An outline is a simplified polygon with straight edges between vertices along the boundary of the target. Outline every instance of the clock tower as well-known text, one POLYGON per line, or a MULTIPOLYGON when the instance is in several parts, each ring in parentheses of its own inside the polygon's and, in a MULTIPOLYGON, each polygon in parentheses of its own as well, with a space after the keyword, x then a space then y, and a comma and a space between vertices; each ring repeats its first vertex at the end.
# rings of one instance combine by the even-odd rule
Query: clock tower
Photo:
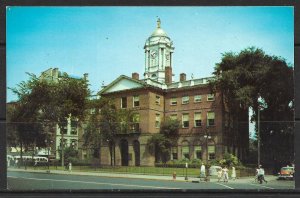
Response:
MULTIPOLYGON (((159 18, 158 18, 157 22, 157 26, 155 30, 148 39, 147 39, 144 47, 145 51, 145 71, 144 75, 145 79, 149 78, 164 84, 165 82, 166 84, 166 75, 173 75, 169 73, 171 72, 165 72, 167 71, 171 71, 172 65, 172 54, 174 50, 173 43, 166 33, 161 27, 161 22, 159 18)), ((167 82, 170 83, 172 82, 167 82)))

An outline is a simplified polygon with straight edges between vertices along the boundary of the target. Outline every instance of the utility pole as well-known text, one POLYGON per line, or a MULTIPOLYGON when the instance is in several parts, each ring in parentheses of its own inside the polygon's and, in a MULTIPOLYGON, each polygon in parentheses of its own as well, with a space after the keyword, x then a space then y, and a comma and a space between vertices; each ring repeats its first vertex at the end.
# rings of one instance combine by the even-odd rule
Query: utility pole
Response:
POLYGON ((257 129, 257 133, 258 147, 258 159, 257 164, 258 162, 258 168, 260 164, 260 158, 261 158, 260 154, 261 156, 260 149, 261 145, 260 140, 260 108, 258 105, 258 116, 257 129))

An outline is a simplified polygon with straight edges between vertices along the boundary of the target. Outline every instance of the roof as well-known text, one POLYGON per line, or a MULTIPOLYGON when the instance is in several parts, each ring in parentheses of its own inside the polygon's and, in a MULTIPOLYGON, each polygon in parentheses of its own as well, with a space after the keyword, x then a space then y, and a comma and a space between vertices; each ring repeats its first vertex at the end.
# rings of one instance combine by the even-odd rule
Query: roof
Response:
MULTIPOLYGON (((117 86, 117 84, 121 82, 122 80, 126 80, 133 83, 132 86, 127 86, 127 88, 126 88, 121 90, 131 89, 133 88, 144 87, 148 85, 142 81, 134 79, 124 75, 122 75, 120 76, 108 85, 98 92, 98 94, 102 94, 117 86)), ((120 89, 115 89, 115 91, 120 91, 120 89)))

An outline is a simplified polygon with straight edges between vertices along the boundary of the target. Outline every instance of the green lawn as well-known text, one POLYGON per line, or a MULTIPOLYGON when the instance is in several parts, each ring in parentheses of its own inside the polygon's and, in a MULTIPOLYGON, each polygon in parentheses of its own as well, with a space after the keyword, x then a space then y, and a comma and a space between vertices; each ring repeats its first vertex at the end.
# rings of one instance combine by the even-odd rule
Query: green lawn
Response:
MULTIPOLYGON (((154 175, 168 175, 172 176, 173 172, 176 172, 177 177, 178 176, 185 176, 186 172, 186 168, 173 168, 153 167, 123 167, 125 166, 119 167, 105 167, 99 168, 101 167, 81 166, 72 166, 72 171, 91 172, 102 172, 123 173, 135 174, 154 175)), ((194 168, 188 168, 187 171, 188 176, 198 177, 200 169, 194 168)), ((46 170, 49 168, 46 166, 40 166, 36 167, 28 166, 27 169, 42 170, 46 170)), ((49 166, 50 170, 65 170, 65 168, 60 166, 49 166)))

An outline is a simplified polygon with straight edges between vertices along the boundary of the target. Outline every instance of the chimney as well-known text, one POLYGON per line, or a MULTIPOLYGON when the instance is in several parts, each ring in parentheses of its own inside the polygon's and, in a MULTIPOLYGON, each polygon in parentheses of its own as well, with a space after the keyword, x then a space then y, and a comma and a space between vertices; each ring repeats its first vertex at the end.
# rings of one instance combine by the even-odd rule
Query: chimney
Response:
POLYGON ((88 76, 88 73, 84 73, 83 76, 84 76, 84 80, 87 80, 88 76))
POLYGON ((180 76, 180 82, 185 81, 186 81, 186 74, 185 73, 181 73, 180 76))
POLYGON ((165 83, 167 84, 171 84, 172 82, 172 68, 167 66, 166 68, 165 66, 165 83))
POLYGON ((139 74, 135 72, 136 73, 132 73, 132 79, 139 80, 139 74))

